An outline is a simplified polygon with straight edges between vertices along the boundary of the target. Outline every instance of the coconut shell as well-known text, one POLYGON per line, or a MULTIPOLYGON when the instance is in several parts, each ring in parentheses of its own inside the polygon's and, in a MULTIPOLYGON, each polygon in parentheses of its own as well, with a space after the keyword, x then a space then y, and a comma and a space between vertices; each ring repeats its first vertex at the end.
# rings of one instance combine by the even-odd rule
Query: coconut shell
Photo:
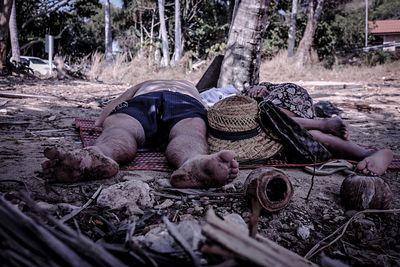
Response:
POLYGON ((246 198, 249 199, 256 198, 260 204, 264 209, 268 211, 273 212, 280 210, 287 206, 290 200, 293 195, 293 188, 291 183, 287 175, 282 171, 278 169, 274 168, 258 168, 250 173, 247 178, 244 185, 245 190, 244 190, 246 198))
POLYGON ((391 206, 393 198, 393 194, 388 184, 380 177, 372 176, 351 175, 345 178, 341 186, 340 194, 341 196, 342 202, 346 209, 360 210, 369 209, 387 209, 391 206))

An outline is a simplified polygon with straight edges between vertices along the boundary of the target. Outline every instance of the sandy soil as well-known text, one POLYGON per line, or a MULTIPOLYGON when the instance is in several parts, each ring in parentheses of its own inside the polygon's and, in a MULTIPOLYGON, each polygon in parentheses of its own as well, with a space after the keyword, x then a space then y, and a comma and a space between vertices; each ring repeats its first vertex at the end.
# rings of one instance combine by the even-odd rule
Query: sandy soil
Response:
MULTIPOLYGON (((75 117, 94 117, 99 114, 101 104, 125 90, 126 85, 114 85, 81 81, 22 80, 18 78, 0 78, 0 192, 11 194, 22 185, 12 181, 22 181, 35 200, 50 203, 68 203, 79 206, 86 202, 100 184, 110 185, 115 183, 125 175, 136 175, 147 181, 154 191, 162 191, 156 180, 170 177, 168 173, 146 171, 132 172, 122 171, 115 179, 72 184, 50 184, 41 178, 41 163, 44 159, 43 149, 49 146, 60 145, 70 148, 79 148, 81 144, 77 133, 72 126, 75 117), (6 94, 27 94, 23 97, 15 98, 6 94)), ((276 214, 263 214, 259 227, 260 233, 289 249, 303 256, 319 241, 330 234, 349 219, 354 212, 344 210, 340 202, 339 190, 345 174, 316 177, 310 200, 304 200, 311 183, 311 176, 300 169, 284 169, 294 185, 294 195, 288 207, 276 214), (297 230, 303 226, 310 231, 310 235, 302 239, 297 230)), ((395 153, 400 154, 400 84, 395 82, 375 84, 366 84, 361 81, 353 84, 335 83, 326 84, 306 82, 299 83, 309 90, 315 101, 328 100, 343 109, 343 117, 350 125, 351 139, 360 144, 373 147, 390 147, 395 153)), ((354 265, 400 266, 400 214, 372 215, 366 214, 350 225, 345 235, 337 242, 324 250, 325 254, 354 265)), ((212 207, 219 213, 237 212, 248 222, 251 210, 241 195, 211 196, 205 197, 186 197, 181 200, 172 199, 175 203, 162 212, 177 219, 186 217, 202 218, 207 208, 212 207)), ((394 195, 393 207, 400 208, 400 171, 390 171, 382 177, 389 183, 394 195)), ((242 170, 237 183, 245 179, 250 171, 242 170)), ((159 195, 155 197, 157 203, 161 203, 167 198, 159 195)), ((87 219, 83 216, 80 223, 84 224, 87 219)), ((311 259, 318 262, 318 256, 311 259)), ((97 235, 93 234, 91 238, 96 239, 97 235)), ((235 189, 240 193, 240 186, 235 189)))

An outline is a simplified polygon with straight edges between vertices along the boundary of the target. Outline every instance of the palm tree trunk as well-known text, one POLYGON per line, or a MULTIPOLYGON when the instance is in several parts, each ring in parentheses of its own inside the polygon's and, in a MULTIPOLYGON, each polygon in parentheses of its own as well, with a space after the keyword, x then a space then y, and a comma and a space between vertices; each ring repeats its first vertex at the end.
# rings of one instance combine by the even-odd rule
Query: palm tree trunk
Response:
POLYGON ((163 53, 162 61, 162 66, 169 66, 169 51, 168 36, 166 28, 165 16, 164 14, 165 4, 165 0, 158 0, 159 11, 160 25, 160 30, 162 42, 162 55, 163 53))
POLYGON ((246 85, 251 85, 257 83, 259 79, 260 53, 267 15, 267 10, 270 0, 243 0, 238 2, 234 10, 233 20, 231 24, 226 52, 222 64, 221 71, 218 82, 218 86, 222 87, 226 85, 231 84, 242 91, 246 85))
POLYGON ((12 6, 13 0, 0 0, 0 74, 3 74, 5 72, 7 63, 7 45, 9 30, 9 21, 11 13, 12 6))
POLYGON ((295 42, 296 38, 296 24, 297 16, 298 4, 298 0, 292 0, 292 10, 290 18, 290 25, 288 33, 288 58, 293 57, 294 53, 295 42))

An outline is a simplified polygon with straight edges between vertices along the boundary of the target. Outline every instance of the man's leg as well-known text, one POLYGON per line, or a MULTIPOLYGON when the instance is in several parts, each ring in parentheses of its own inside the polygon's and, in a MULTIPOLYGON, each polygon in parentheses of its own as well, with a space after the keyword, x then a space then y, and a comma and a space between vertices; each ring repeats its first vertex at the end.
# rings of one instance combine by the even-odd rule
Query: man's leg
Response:
POLYGON ((144 144, 145 138, 144 129, 138 120, 124 113, 117 113, 110 116, 104 121, 103 126, 104 128, 102 133, 96 141, 94 147, 101 151, 105 156, 109 157, 120 164, 128 162, 132 160, 136 154, 138 146, 144 144))
POLYGON ((208 146, 206 138, 207 129, 204 120, 200 118, 187 118, 175 124, 170 133, 168 145, 166 149, 166 157, 171 164, 178 168, 171 176, 171 184, 177 187, 193 187, 216 186, 223 185, 237 176, 239 170, 237 160, 236 162, 234 152, 226 150, 214 154, 208 155, 208 146))
POLYGON ((44 176, 50 178, 55 178, 55 180, 72 182, 87 179, 99 179, 112 177, 118 172, 119 168, 118 164, 124 163, 132 160, 135 155, 137 150, 137 146, 144 142, 144 130, 138 121, 126 114, 119 113, 109 116, 103 123, 104 130, 93 146, 88 147, 71 151, 67 151, 57 148, 45 149, 45 155, 49 160, 45 161, 42 165, 44 176))
POLYGON ((308 130, 318 130, 325 133, 331 134, 345 140, 349 140, 349 134, 347 128, 347 126, 340 117, 327 118, 323 119, 310 119, 298 117, 293 117, 291 118, 297 122, 297 123, 303 127, 308 130))
POLYGON ((318 130, 322 132, 331 134, 339 137, 345 140, 349 140, 349 135, 346 123, 339 117, 328 118, 320 119, 311 119, 300 117, 294 113, 284 108, 280 108, 281 111, 290 117, 299 124, 299 125, 308 130, 318 130))
POLYGON ((371 174, 382 175, 390 164, 393 158, 393 152, 388 149, 383 149, 376 151, 367 149, 353 142, 348 140, 344 140, 338 137, 315 130, 310 130, 309 133, 313 135, 313 137, 325 146, 335 157, 347 159, 360 161, 357 165, 356 169, 365 174, 371 174))

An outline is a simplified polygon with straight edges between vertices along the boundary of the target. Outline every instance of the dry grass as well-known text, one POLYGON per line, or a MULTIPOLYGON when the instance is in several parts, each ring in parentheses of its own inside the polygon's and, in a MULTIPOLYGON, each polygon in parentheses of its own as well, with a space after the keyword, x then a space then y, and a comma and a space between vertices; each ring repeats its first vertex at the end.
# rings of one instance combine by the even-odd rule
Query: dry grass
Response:
POLYGON ((273 81, 277 82, 290 81, 333 81, 356 82, 377 82, 387 78, 398 79, 400 67, 400 61, 396 61, 391 63, 369 67, 365 66, 335 65, 330 70, 322 67, 319 63, 302 68, 298 68, 291 60, 287 58, 287 51, 281 51, 276 57, 271 60, 262 63, 260 69, 260 81, 273 81))
MULTIPOLYGON (((310 81, 330 81, 353 82, 381 82, 385 78, 399 79, 400 61, 373 67, 362 67, 354 66, 336 65, 330 70, 326 69, 319 64, 310 65, 303 68, 298 68, 286 57, 287 51, 281 51, 276 57, 261 64, 260 71, 260 81, 285 82, 310 81)), ((204 64, 202 68, 196 71, 188 71, 186 62, 174 67, 162 68, 152 63, 146 58, 135 57, 132 61, 128 61, 125 54, 117 55, 112 64, 106 63, 103 55, 99 53, 94 53, 91 57, 87 59, 89 68, 87 72, 88 78, 92 80, 98 80, 109 83, 118 83, 135 84, 146 80, 155 79, 185 79, 197 83, 205 71, 206 66, 211 62, 204 64)))
MULTIPOLYGON (((155 79, 183 79, 191 81, 195 83, 199 80, 205 69, 190 72, 185 68, 186 64, 184 63, 174 67, 162 68, 154 64, 146 58, 137 57, 130 61, 127 60, 127 54, 120 54, 116 56, 111 64, 107 63, 103 55, 99 53, 94 53, 90 58, 90 67, 87 73, 88 78, 91 80, 98 80, 110 83, 120 83, 135 84, 146 80, 155 79)), ((207 67, 207 64, 203 65, 207 67)))

